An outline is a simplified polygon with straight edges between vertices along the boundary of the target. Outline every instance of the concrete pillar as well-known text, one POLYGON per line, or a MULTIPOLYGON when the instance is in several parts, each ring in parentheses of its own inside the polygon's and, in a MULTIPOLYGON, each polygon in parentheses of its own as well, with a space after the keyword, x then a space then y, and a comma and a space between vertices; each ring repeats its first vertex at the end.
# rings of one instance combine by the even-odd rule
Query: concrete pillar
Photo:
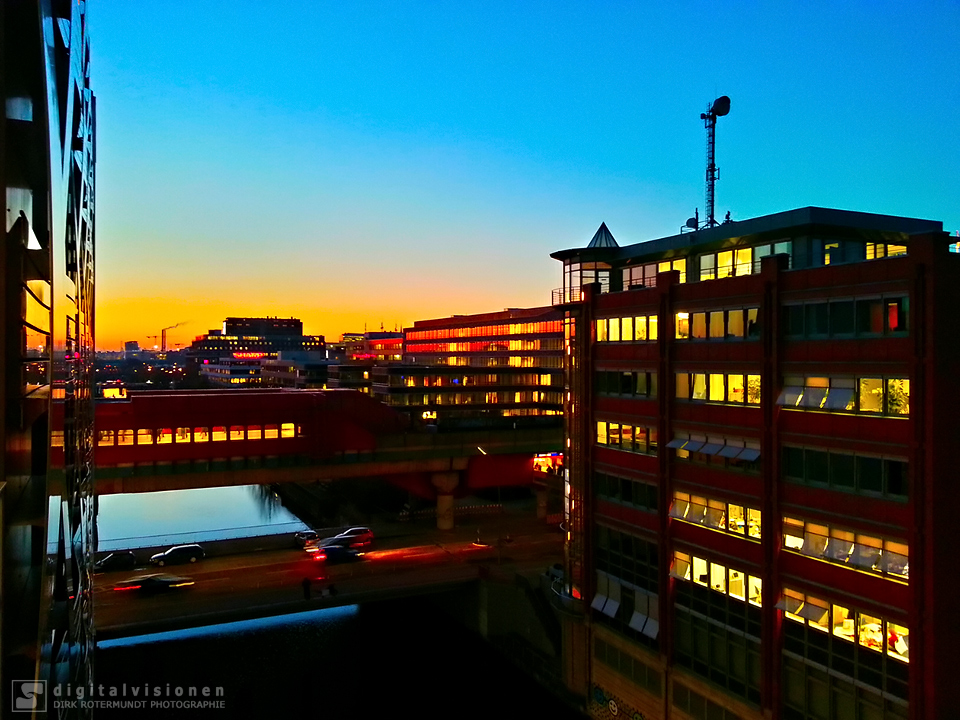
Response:
POLYGON ((539 488, 535 490, 536 504, 536 518, 543 520, 547 518, 547 490, 539 488))
POLYGON ((454 527, 454 510, 453 512, 454 500, 453 495, 445 494, 438 494, 437 499, 437 528, 441 530, 452 530, 454 527))
POLYGON ((440 472, 431 474, 431 481, 438 491, 437 500, 437 527, 441 530, 452 530, 454 526, 454 517, 453 506, 454 502, 453 491, 459 482, 459 472, 440 472))

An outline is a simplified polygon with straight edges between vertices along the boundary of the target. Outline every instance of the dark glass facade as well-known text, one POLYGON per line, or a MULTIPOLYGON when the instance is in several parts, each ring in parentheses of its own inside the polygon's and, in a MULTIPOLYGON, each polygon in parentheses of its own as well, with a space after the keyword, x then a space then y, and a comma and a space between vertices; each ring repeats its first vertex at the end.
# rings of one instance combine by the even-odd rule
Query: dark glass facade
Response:
POLYGON ((0 684, 4 709, 10 709, 13 680, 83 683, 91 681, 94 644, 91 571, 95 537, 95 501, 93 481, 93 410, 95 210, 95 101, 90 84, 87 2, 25 2, 5 3, 0 18, 4 67, 0 80, 6 107, 0 142, 0 181, 6 197, 5 244, 0 263, 3 281, 0 351, 2 463, 2 615, 0 684), (63 463, 50 464, 53 427, 63 438, 63 463))

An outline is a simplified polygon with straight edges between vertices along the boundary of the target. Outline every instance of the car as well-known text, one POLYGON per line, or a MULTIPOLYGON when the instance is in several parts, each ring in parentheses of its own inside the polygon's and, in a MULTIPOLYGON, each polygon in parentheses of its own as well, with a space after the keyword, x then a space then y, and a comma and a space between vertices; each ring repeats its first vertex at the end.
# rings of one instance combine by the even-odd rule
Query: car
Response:
POLYGON ((353 527, 335 536, 322 541, 321 546, 340 545, 351 548, 366 548, 372 545, 374 538, 374 534, 368 527, 353 527))
POLYGON ((130 550, 126 551, 118 551, 110 553, 103 557, 94 564, 94 572, 106 572, 126 570, 133 570, 137 565, 136 555, 130 550))
POLYGON ((363 554, 354 549, 340 545, 327 545, 329 546, 320 547, 312 554, 312 558, 317 561, 325 562, 328 564, 353 562, 361 560, 363 554))
POLYGON ((296 546, 302 548, 306 546, 310 542, 319 540, 319 535, 316 531, 310 530, 305 530, 294 533, 294 541, 296 546))
POLYGON ((196 544, 190 544, 186 545, 174 546, 163 552, 153 555, 150 559, 150 564, 156 565, 162 567, 169 564, 192 563, 205 557, 204 551, 200 545, 196 544))
POLYGON ((129 579, 115 584, 113 588, 114 591, 133 591, 139 594, 154 594, 191 586, 195 583, 191 578, 166 574, 150 574, 129 579))

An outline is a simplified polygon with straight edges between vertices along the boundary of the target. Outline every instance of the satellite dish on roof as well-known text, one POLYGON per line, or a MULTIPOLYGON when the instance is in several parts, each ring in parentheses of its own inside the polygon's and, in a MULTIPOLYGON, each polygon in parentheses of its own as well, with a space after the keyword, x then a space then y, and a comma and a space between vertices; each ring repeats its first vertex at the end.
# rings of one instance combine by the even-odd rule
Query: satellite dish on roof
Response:
POLYGON ((691 217, 686 222, 685 227, 694 230, 698 230, 698 222, 697 218, 691 217))
POLYGON ((727 96, 721 96, 715 100, 711 108, 710 112, 717 117, 724 116, 729 113, 730 107, 730 98, 727 96))

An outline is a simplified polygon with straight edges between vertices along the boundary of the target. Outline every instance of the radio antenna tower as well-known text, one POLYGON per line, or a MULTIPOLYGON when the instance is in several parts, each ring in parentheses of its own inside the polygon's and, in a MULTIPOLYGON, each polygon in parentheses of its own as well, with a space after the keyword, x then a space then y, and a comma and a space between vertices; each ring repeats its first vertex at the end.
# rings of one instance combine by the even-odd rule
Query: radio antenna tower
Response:
POLYGON ((717 118, 728 114, 730 109, 730 98, 726 96, 721 96, 710 105, 706 113, 701 114, 700 118, 704 120, 707 133, 707 149, 705 227, 712 227, 717 225, 714 214, 714 189, 715 183, 718 178, 718 169, 715 163, 715 132, 717 118))

